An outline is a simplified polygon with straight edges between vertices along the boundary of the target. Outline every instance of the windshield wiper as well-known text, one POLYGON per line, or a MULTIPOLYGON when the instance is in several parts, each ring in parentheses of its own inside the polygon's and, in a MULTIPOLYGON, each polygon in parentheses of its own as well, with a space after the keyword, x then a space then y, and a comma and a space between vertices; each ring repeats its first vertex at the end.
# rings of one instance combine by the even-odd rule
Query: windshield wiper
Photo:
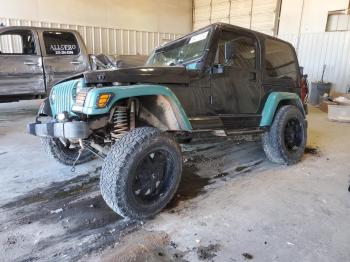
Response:
POLYGON ((181 61, 177 61, 176 63, 173 62, 168 65, 170 66, 185 66, 183 64, 183 60, 179 60, 181 61))

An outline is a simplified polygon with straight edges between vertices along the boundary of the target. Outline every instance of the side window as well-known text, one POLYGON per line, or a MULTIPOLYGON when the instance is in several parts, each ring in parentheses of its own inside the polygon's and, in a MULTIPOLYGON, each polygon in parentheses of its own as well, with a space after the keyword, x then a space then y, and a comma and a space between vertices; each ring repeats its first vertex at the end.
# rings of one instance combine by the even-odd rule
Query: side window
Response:
POLYGON ((4 33, 0 34, 0 55, 35 55, 36 53, 35 42, 32 32, 28 30, 11 30, 13 31, 8 31, 4 33))
POLYGON ((256 40, 252 37, 231 32, 227 31, 223 31, 219 41, 218 48, 216 56, 216 63, 229 66, 234 66, 249 69, 256 69, 256 61, 257 45, 256 40))
POLYGON ((43 36, 45 47, 46 53, 49 55, 75 55, 79 54, 80 50, 78 45, 77 40, 74 34, 69 32, 48 31, 44 31, 46 32, 43 32, 43 36))
POLYGON ((286 78, 297 80, 297 75, 298 75, 296 63, 294 53, 292 49, 288 44, 278 41, 271 39, 266 39, 265 44, 265 68, 267 76, 271 78, 286 78))

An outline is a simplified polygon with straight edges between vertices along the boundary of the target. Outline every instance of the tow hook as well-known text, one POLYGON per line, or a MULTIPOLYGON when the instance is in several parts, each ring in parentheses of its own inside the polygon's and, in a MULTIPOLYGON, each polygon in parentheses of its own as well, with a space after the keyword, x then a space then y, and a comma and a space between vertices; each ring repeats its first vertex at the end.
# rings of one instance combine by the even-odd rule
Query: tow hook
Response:
POLYGON ((82 153, 84 149, 82 147, 79 151, 78 155, 72 166, 71 171, 72 172, 74 173, 75 171, 75 166, 77 162, 81 156, 82 153))

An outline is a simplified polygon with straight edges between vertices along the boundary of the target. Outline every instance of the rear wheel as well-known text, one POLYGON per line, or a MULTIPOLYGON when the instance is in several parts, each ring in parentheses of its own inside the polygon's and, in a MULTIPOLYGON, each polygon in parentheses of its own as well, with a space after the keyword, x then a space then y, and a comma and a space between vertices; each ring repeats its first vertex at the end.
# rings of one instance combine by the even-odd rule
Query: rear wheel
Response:
POLYGON ((268 158, 273 162, 280 164, 285 164, 289 165, 297 163, 303 156, 306 144, 307 136, 307 128, 304 116, 300 110, 296 106, 288 105, 280 108, 276 114, 269 131, 263 135, 262 141, 264 150, 268 158))
POLYGON ((163 209, 170 201, 177 190, 181 178, 182 168, 182 156, 180 148, 177 142, 169 135, 151 127, 143 127, 134 129, 122 136, 112 147, 105 160, 102 170, 100 181, 100 186, 102 195, 107 204, 117 213, 126 218, 141 219, 152 217, 163 209))

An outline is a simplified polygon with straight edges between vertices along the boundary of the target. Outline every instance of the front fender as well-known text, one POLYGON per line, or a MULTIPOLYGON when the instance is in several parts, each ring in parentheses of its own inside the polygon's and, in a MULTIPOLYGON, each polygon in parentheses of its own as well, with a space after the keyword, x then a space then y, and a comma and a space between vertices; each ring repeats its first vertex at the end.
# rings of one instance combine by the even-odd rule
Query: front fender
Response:
POLYGON ((114 104, 120 100, 128 98, 145 96, 158 95, 163 96, 168 99, 173 109, 178 117, 179 125, 182 130, 190 131, 192 128, 187 116, 180 102, 176 96, 168 87, 159 85, 155 85, 139 84, 141 85, 117 86, 105 87, 92 89, 88 93, 83 107, 79 108, 73 107, 73 111, 78 111, 87 115, 96 115, 107 114, 111 109, 114 104), (111 93, 112 97, 108 104, 105 108, 97 108, 96 103, 98 96, 102 93, 111 93))
POLYGON ((284 92, 273 92, 271 93, 270 93, 265 103, 264 107, 262 111, 262 117, 260 123, 260 127, 264 127, 271 126, 274 116, 278 107, 280 103, 286 101, 290 101, 290 104, 296 105, 301 111, 304 115, 305 117, 305 112, 302 101, 298 95, 294 93, 284 92))

